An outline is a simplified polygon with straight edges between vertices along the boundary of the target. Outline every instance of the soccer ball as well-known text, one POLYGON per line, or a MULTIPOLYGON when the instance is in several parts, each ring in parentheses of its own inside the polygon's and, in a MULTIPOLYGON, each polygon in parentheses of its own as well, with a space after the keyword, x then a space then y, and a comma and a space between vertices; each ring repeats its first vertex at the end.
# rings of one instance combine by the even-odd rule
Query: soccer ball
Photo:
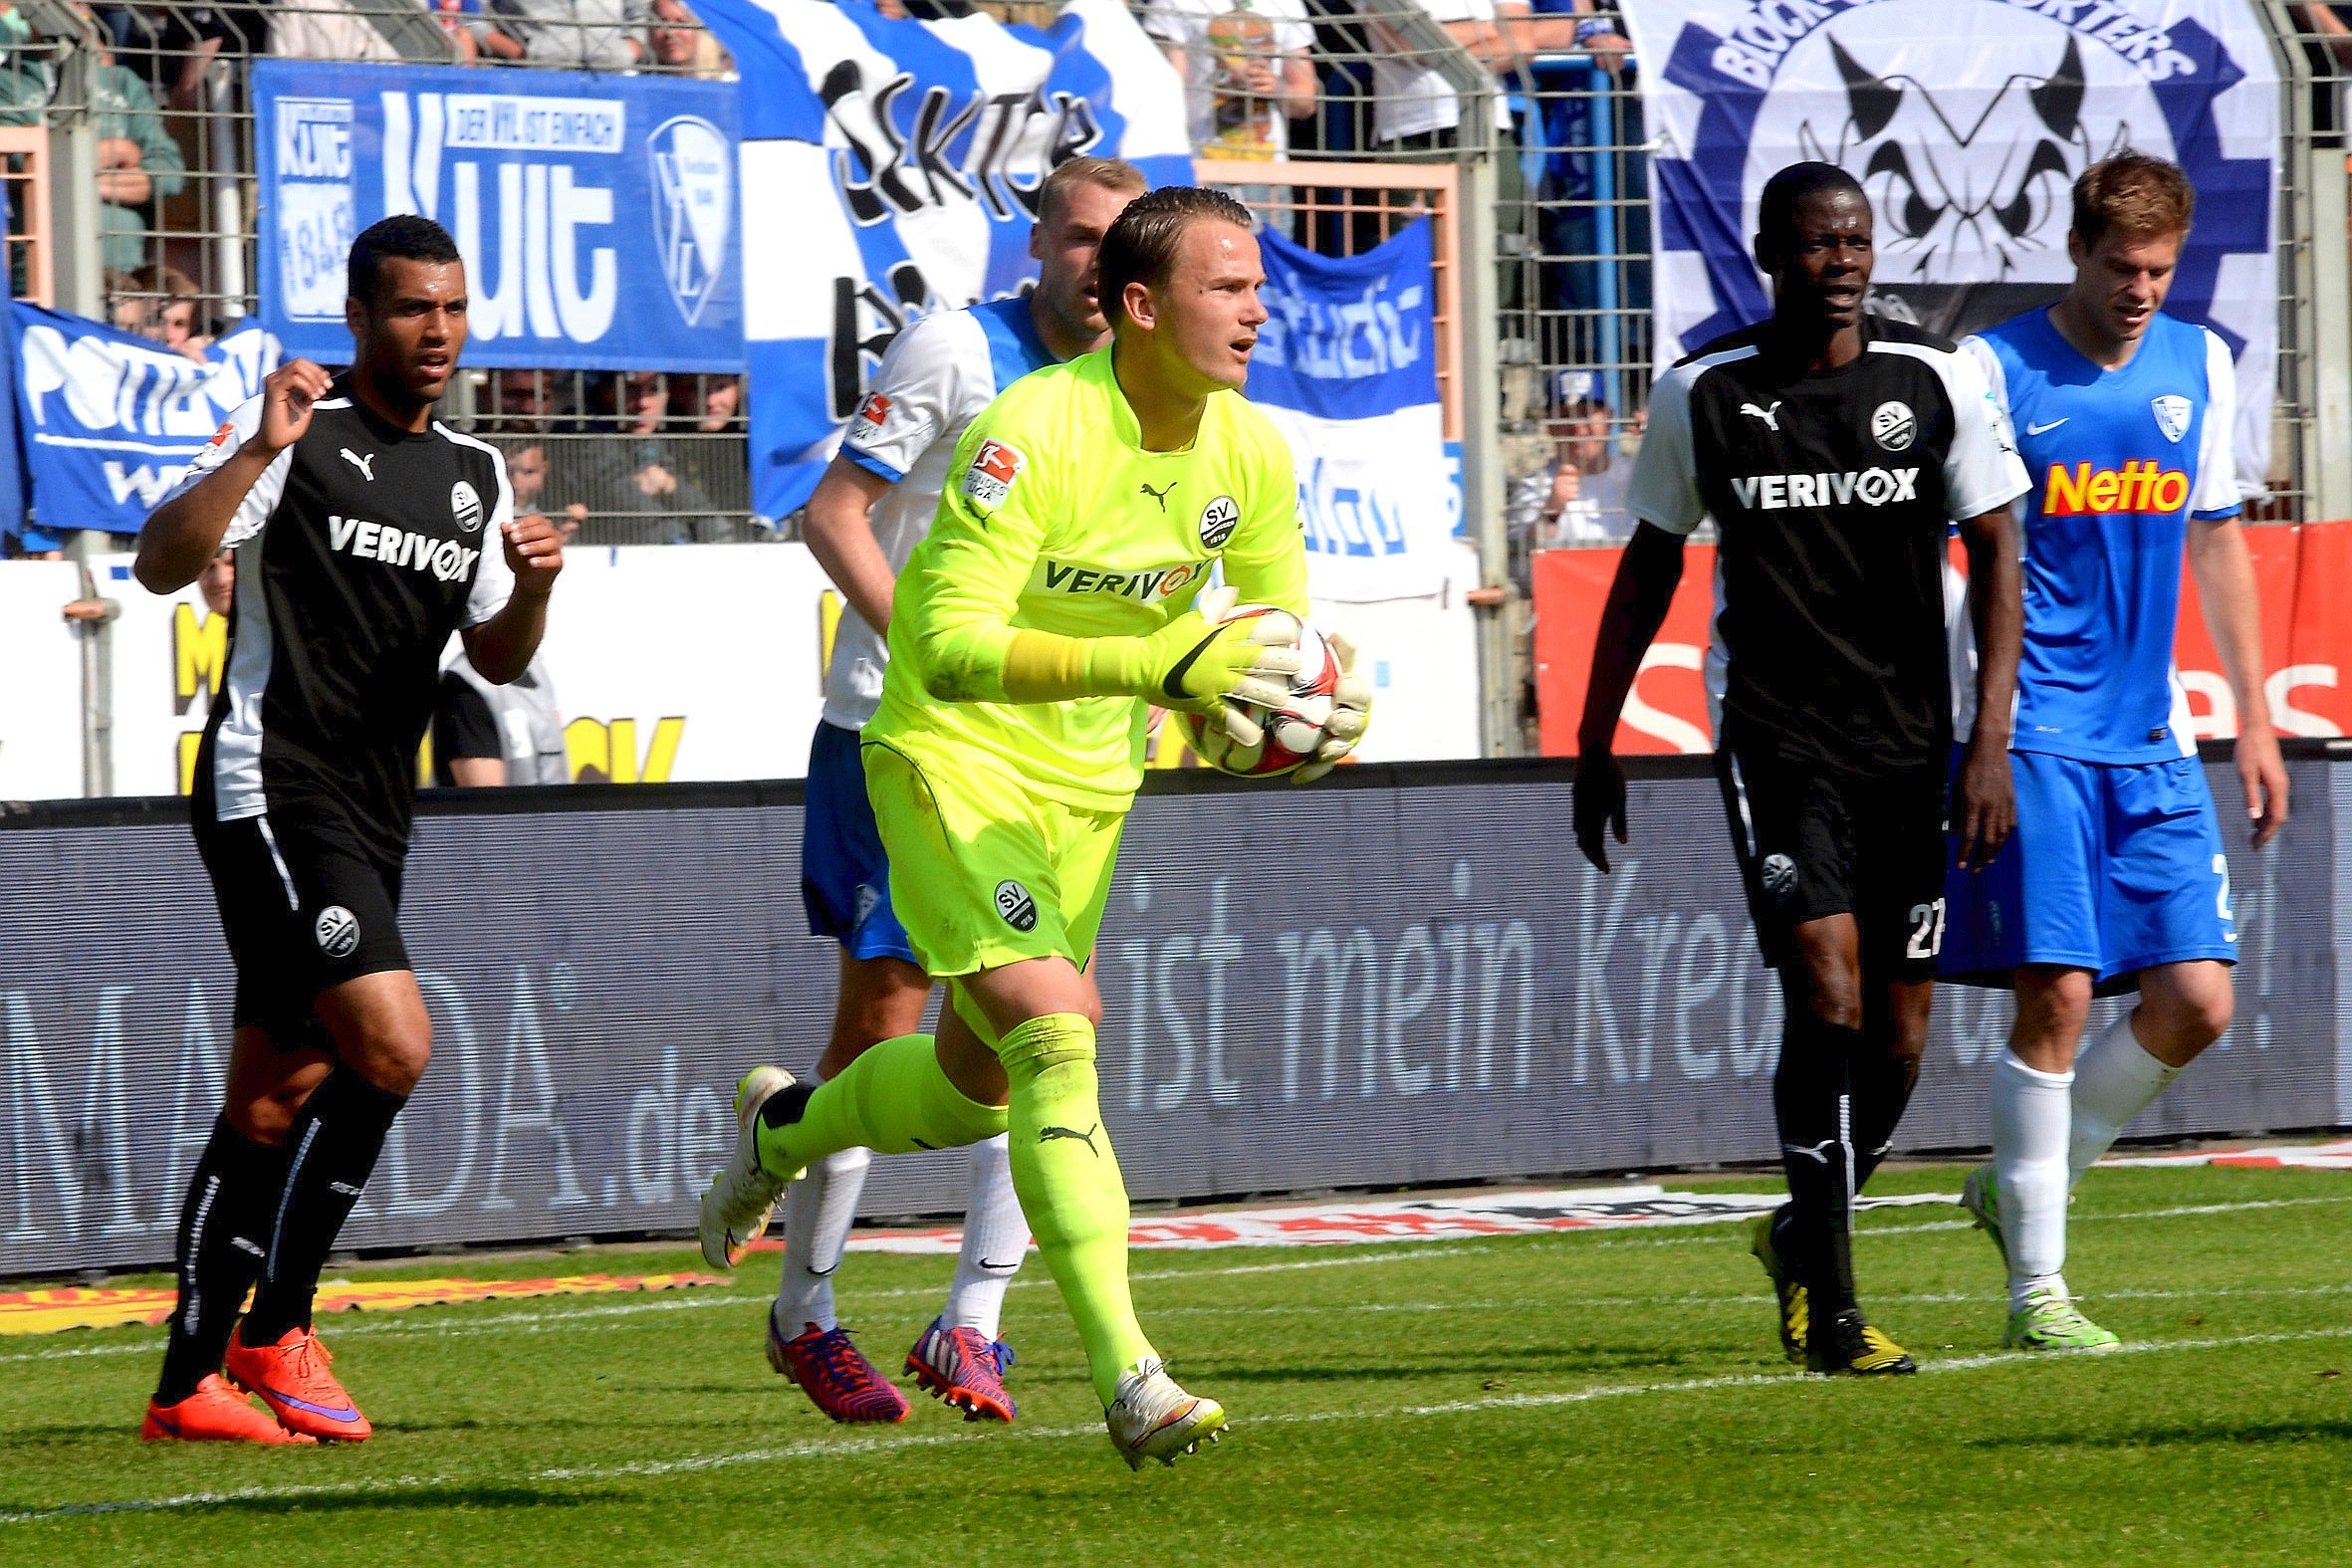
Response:
MULTIPOLYGON (((1279 707, 1244 706, 1265 733, 1260 746, 1244 747, 1231 740, 1220 715, 1189 712, 1178 715, 1187 745, 1210 767, 1228 775, 1245 778, 1272 778, 1291 773, 1313 759, 1333 710, 1333 697, 1340 675, 1339 662, 1322 634, 1302 621, 1297 644, 1303 664, 1292 681, 1290 698, 1279 707)), ((1224 620, 1244 619, 1270 612, 1270 606, 1248 605, 1235 608, 1224 620)))

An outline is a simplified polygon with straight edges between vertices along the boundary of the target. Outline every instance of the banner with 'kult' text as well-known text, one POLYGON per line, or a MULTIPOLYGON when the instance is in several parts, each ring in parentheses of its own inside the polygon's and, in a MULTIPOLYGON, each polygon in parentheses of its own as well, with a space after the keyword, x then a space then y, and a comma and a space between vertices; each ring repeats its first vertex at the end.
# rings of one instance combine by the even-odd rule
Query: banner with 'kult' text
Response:
MULTIPOLYGON (((732 84, 649 77, 271 60, 254 64, 262 319, 292 354, 343 364, 351 353, 345 314, 347 254, 356 233, 388 215, 419 213, 449 229, 466 263, 470 290, 468 363, 484 367, 735 371, 744 364, 736 183, 737 88, 732 84)), ((763 198, 795 207, 798 193, 776 190, 763 198)))

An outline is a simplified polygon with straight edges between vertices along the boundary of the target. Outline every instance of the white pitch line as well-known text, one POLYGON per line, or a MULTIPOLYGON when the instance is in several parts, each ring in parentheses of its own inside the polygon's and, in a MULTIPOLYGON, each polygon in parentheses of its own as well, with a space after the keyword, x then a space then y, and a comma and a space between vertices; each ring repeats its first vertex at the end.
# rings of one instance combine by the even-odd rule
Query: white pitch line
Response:
MULTIPOLYGON (((0 1526, 106 1514, 169 1512, 246 1501, 401 1493, 439 1485, 471 1487, 523 1481, 574 1482, 653 1477, 801 1458, 847 1456, 939 1447, 979 1441, 1042 1442, 1101 1436, 1101 1427, 1019 1428, 1010 1433, 947 1433, 805 1442, 746 1451, 604 1465, 550 1467, 518 1476, 399 1476, 379 1480, 253 1487, 152 1498, 114 1499, 0 1513, 0 1526)), ((1236 1429, 1437 1417, 1550 1408, 1653 1395, 1684 1395, 1736 1388, 1775 1386, 1830 1386, 1831 1381, 1796 1372, 1739 1374, 1371 1409, 1283 1412, 1246 1418, 1236 1429)), ((1947 1374, 2025 1365, 2054 1369, 2094 1364, 2120 1356, 2162 1354, 2352 1338, 2348 1327, 2128 1344, 2100 1354, 2056 1357, 2024 1351, 2008 1351, 1927 1362, 1922 1372, 1947 1374)))
MULTIPOLYGON (((1721 1235, 1610 1235, 1574 1231, 1470 1238, 1450 1242, 1386 1244, 1394 1249, 1370 1250, 1374 1243, 1307 1258, 1214 1268, 1150 1270, 1129 1275, 1135 1283, 1220 1278, 1442 1258, 1481 1250, 1491 1240, 1519 1240, 1593 1248, 1721 1244, 1721 1235)), ((600 1319, 741 1305, 766 1299, 766 1292, 720 1292, 700 1286, 697 1294, 575 1309, 522 1312, 450 1322, 364 1321, 336 1325, 334 1336, 452 1337, 507 1328, 530 1329, 600 1319)), ((2070 1224, 2191 1218, 2285 1208, 2352 1203, 2352 1196, 2250 1201, 2070 1217, 2070 1224)), ((0 1365, 154 1352, 163 1340, 158 1334, 116 1343, 0 1355, 0 1365)), ((1955 1220, 1865 1228, 1874 1241, 1911 1234, 1974 1229, 1973 1220, 1955 1220)), ((935 1285, 872 1290, 842 1289, 842 1297, 859 1302, 935 1296, 935 1285)), ((1050 1288, 1052 1280, 1033 1275, 1011 1281, 1013 1288, 1050 1288)))

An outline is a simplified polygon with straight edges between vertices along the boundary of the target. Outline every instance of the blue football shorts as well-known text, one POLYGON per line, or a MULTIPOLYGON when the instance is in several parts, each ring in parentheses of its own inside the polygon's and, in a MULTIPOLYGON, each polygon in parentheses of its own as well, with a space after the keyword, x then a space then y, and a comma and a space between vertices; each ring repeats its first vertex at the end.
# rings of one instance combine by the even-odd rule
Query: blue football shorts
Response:
POLYGON ((2132 976, 2152 966, 2198 960, 2236 961, 2228 863, 2216 808, 2199 761, 2193 757, 2132 765, 2096 763, 2032 752, 2011 752, 2017 828, 1991 866, 1976 874, 1955 868, 1947 876, 1949 927, 1940 966, 1943 977, 2005 985, 2008 972, 2025 964, 2088 970, 2101 994, 2133 989, 2132 976))
POLYGON ((812 935, 833 937, 852 958, 895 958, 913 965, 915 956, 890 901, 888 864, 869 799, 856 732, 821 720, 813 742, 806 787, 803 851, 803 896, 812 935))

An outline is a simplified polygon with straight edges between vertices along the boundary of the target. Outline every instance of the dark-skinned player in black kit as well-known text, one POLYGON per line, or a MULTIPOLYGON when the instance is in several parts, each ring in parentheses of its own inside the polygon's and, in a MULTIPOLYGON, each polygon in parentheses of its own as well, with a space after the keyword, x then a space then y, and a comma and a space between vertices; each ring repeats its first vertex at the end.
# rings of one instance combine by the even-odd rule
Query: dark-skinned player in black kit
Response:
POLYGON ((1610 752, 1620 711, 1682 575, 1685 537, 1708 515, 1719 527, 1721 697, 1717 767, 1745 889, 1764 958, 1780 978, 1787 1012, 1772 1097, 1790 1201, 1757 1227, 1755 1250, 1774 1282, 1783 1349, 1815 1372, 1872 1376, 1916 1371, 1912 1358, 1865 1319, 1856 1301, 1850 1239, 1854 1198, 1887 1151, 1918 1076, 1942 932, 1947 800, 1967 864, 1986 865, 2014 823, 2006 748, 2021 633, 2020 571, 2010 505, 2029 485, 1982 372, 1947 340, 1864 313, 1872 262, 1873 215, 1861 186, 1834 165, 1804 162, 1778 171, 1763 190, 1755 257, 1775 291, 1769 319, 1712 341, 1658 381, 1627 504, 1638 521, 1603 612, 1581 725, 1573 811, 1579 848, 1605 874, 1608 834, 1627 842, 1625 776, 1610 752), (1974 731, 1953 774, 1953 691, 1942 588, 1951 522, 1965 540, 1979 663, 1974 731))
POLYGON ((396 924, 419 745, 437 694, 440 656, 454 631, 482 676, 500 684, 522 675, 538 646, 562 554, 558 534, 543 517, 516 521, 502 456, 432 417, 466 343, 467 278, 451 237, 427 218, 400 215, 360 233, 350 254, 347 323, 353 338, 353 368, 338 378, 305 358, 284 364, 231 417, 142 529, 134 572, 151 592, 175 591, 226 546, 237 560, 228 666, 196 760, 192 822, 238 976, 225 1104, 191 1181, 177 1236, 177 1296, 159 1384, 141 1429, 144 1439, 278 1443, 365 1440, 372 1428, 332 1372, 310 1320, 320 1269, 430 1057, 432 1028, 396 924))

